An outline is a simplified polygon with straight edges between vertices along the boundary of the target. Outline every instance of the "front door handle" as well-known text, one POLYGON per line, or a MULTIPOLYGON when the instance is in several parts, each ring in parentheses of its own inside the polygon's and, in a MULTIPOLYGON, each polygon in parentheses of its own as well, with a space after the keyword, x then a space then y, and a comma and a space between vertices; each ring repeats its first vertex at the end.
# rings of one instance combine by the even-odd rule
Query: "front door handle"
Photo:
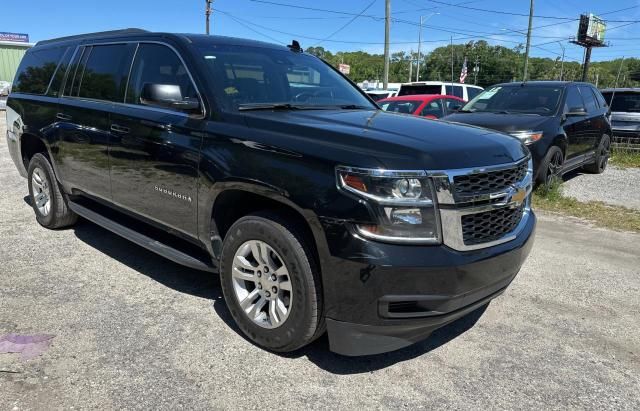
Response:
POLYGON ((112 132, 114 132, 120 134, 125 134, 129 133, 130 129, 128 127, 124 127, 116 124, 112 124, 110 128, 112 132))
POLYGON ((57 119, 64 121, 71 121, 72 119, 72 117, 68 115, 61 113, 57 113, 56 116, 57 119))

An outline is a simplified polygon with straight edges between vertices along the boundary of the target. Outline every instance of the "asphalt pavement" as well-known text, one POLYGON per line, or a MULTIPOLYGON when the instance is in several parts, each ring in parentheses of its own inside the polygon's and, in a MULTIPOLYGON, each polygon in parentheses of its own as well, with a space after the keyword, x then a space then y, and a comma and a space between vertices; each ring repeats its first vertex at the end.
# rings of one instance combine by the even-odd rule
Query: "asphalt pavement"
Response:
POLYGON ((0 336, 11 333, 23 335, 54 334, 50 348, 41 355, 25 361, 17 354, 0 354, 0 410, 92 408, 101 409, 257 409, 397 409, 401 408, 510 409, 640 409, 640 235, 599 229, 571 219, 541 215, 533 252, 510 288, 483 311, 478 311, 434 333, 430 339, 403 350, 379 356, 349 358, 329 353, 326 337, 292 355, 275 355, 255 347, 239 334, 224 304, 217 276, 183 268, 83 220, 70 229, 52 231, 39 227, 26 200, 27 184, 18 174, 8 154, 4 128, 0 122, 0 336))

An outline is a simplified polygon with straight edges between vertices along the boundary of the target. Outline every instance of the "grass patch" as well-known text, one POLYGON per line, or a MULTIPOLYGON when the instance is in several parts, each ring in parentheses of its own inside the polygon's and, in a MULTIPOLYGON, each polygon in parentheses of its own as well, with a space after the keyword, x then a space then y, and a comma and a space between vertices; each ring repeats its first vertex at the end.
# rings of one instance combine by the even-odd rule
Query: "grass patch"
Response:
POLYGON ((633 150, 630 146, 625 146, 626 142, 612 147, 611 156, 610 160, 612 164, 622 168, 640 168, 640 149, 633 150))
POLYGON ((574 198, 566 197, 562 194, 562 188, 559 181, 555 181, 549 188, 541 186, 536 189, 533 196, 533 204, 534 208, 563 214, 572 216, 587 220, 598 226, 618 230, 640 232, 640 211, 618 206, 614 206, 599 202, 592 201, 588 202, 580 202, 574 198))

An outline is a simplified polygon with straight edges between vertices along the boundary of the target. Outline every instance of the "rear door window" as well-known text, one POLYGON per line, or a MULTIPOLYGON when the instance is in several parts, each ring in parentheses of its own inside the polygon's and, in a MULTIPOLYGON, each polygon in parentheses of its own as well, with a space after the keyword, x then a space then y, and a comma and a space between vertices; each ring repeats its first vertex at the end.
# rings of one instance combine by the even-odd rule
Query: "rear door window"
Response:
POLYGON ((599 108, 594 95, 592 91, 591 92, 591 87, 585 86, 579 86, 579 88, 585 104, 585 107, 588 113, 591 113, 595 111, 599 108))
POLYGON ((12 91, 17 92, 33 94, 45 94, 54 73, 67 47, 57 47, 48 49, 37 49, 26 53, 22 61, 16 74, 12 91))
POLYGON ((114 44, 112 45, 102 45, 92 46, 88 52, 84 65, 84 69, 78 83, 78 74, 76 74, 76 81, 78 85, 77 97, 107 101, 122 102, 124 94, 124 84, 128 69, 129 47, 125 44, 114 44))
POLYGON ((188 100, 199 101, 199 96, 186 68, 176 53, 170 48, 164 45, 149 43, 140 43, 132 68, 127 91, 126 102, 132 104, 141 104, 142 89, 146 83, 152 84, 175 85, 179 86, 183 100, 188 101, 188 100))

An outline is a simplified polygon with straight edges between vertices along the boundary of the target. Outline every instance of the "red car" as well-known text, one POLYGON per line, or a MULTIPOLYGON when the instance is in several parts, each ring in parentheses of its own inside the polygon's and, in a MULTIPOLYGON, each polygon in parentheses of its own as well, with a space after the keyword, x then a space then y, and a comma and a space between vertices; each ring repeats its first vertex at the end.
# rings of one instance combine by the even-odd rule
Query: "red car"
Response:
POLYGON ((466 102, 462 99, 454 96, 444 95, 407 95, 403 96, 388 98, 380 100, 376 103, 385 111, 400 113, 411 114, 431 119, 438 119, 459 110, 466 102))

